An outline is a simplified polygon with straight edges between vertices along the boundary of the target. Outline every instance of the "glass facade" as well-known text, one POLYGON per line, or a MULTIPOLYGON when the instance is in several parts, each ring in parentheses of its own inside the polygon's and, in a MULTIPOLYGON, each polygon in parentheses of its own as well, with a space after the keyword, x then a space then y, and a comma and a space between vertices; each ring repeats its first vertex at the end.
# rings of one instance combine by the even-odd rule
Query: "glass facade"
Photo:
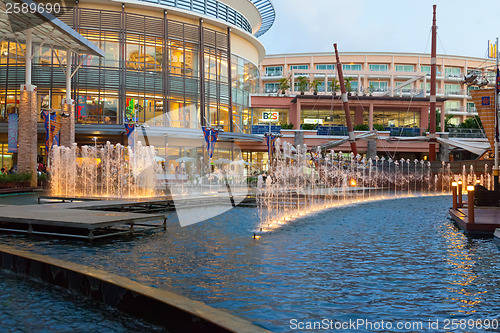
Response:
MULTIPOLYGON (((161 18, 116 11, 88 9, 76 7, 71 14, 62 16, 63 21, 105 52, 105 57, 101 58, 93 56, 72 57, 72 68, 80 67, 72 79, 72 97, 75 101, 76 122, 82 124, 123 124, 127 119, 155 126, 164 126, 184 128, 199 128, 203 125, 219 125, 227 132, 232 131, 236 132, 245 131, 245 122, 249 123, 249 93, 257 91, 259 72, 256 66, 245 59, 235 56, 230 57, 230 48, 228 34, 202 26, 161 18)), ((61 99, 65 97, 65 76, 59 65, 60 60, 65 66, 66 52, 43 46, 37 49, 33 59, 32 83, 38 86, 38 107, 60 108, 61 99)), ((6 121, 6 114, 16 112, 19 101, 19 86, 24 83, 24 45, 13 42, 1 41, 0 46, 0 121, 6 121)))

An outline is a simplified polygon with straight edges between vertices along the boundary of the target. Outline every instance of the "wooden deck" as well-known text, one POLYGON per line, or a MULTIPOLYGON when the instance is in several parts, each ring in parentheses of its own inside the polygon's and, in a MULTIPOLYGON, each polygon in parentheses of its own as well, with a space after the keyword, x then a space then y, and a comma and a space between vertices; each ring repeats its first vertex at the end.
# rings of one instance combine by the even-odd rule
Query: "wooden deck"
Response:
MULTIPOLYGON (((0 231, 70 237, 85 239, 91 241, 96 239, 150 230, 166 229, 166 221, 165 212, 173 210, 180 211, 184 209, 227 205, 233 207, 235 203, 225 194, 214 195, 169 196, 129 200, 113 198, 102 200, 91 198, 40 196, 36 205, 0 205, 0 231)), ((236 194, 241 205, 255 205, 255 198, 236 194)))
POLYGON ((496 207, 475 207, 474 211, 475 221, 474 223, 470 223, 468 217, 468 208, 449 209, 449 213, 452 219, 456 222, 458 226, 466 232, 472 235, 482 235, 493 236, 496 228, 500 228, 500 208, 496 207))
POLYGON ((60 236, 86 239, 90 241, 101 238, 125 234, 132 234, 139 231, 166 229, 166 219, 164 214, 149 214, 125 212, 114 212, 90 209, 93 202, 75 202, 70 204, 24 205, 20 206, 10 205, 0 205, 0 231, 16 232, 21 233, 60 236))

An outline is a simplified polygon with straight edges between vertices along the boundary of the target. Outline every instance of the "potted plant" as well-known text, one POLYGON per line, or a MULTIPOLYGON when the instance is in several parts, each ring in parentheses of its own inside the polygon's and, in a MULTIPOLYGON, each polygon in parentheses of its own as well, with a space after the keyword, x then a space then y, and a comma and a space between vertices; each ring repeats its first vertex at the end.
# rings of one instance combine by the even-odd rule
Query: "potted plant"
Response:
POLYGON ((332 90, 333 95, 336 95, 336 92, 340 90, 340 88, 339 81, 337 79, 333 79, 330 83, 330 85, 329 85, 332 90))
POLYGON ((281 94, 285 95, 287 89, 291 88, 290 87, 288 78, 284 78, 286 77, 282 78, 278 81, 278 96, 281 91, 281 94))
POLYGON ((308 84, 307 79, 305 76, 300 76, 297 78, 298 84, 298 90, 299 90, 301 95, 304 95, 304 93, 307 89, 308 84))
POLYGON ((318 91, 318 87, 321 85, 322 81, 323 80, 315 79, 310 83, 310 84, 312 91, 313 89, 313 94, 316 95, 317 95, 318 91))
POLYGON ((375 90, 374 86, 371 84, 369 86, 369 91, 371 97, 372 95, 372 94, 375 90))
POLYGON ((350 96, 352 91, 352 83, 351 85, 352 78, 350 77, 346 77, 344 80, 346 90, 348 94, 348 96, 350 96))

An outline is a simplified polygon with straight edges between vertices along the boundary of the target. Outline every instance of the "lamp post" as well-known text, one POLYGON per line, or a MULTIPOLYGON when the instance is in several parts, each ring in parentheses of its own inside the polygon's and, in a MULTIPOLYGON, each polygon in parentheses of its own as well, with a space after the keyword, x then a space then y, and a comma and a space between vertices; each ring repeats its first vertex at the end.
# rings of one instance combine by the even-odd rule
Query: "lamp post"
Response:
POLYGON ((474 191, 475 189, 473 185, 469 185, 467 186, 468 196, 468 223, 472 223, 473 224, 475 223, 474 208, 474 191))

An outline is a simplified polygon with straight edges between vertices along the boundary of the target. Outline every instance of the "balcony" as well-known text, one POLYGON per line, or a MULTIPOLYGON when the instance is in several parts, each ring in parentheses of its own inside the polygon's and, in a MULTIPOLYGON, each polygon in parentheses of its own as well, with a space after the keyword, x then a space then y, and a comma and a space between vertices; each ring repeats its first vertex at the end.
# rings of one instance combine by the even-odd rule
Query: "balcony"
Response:
POLYGON ((449 137, 452 138, 486 138, 486 136, 483 130, 481 129, 470 129, 454 128, 450 128, 449 133, 449 137))

